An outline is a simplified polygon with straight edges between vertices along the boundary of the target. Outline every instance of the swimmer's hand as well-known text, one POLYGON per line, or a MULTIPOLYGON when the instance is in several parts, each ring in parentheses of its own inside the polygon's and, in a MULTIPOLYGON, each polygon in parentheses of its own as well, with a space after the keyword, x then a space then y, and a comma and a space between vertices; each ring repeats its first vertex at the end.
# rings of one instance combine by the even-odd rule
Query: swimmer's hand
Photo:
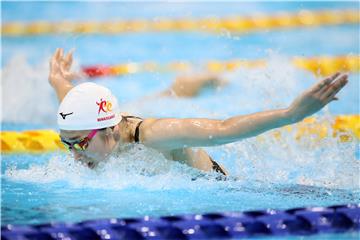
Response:
POLYGON ((71 66, 73 61, 73 51, 71 51, 65 56, 62 48, 57 48, 55 52, 50 61, 49 83, 54 87, 57 85, 61 84, 65 84, 70 82, 76 78, 76 74, 70 71, 71 66))
POLYGON ((333 100, 337 100, 335 95, 348 83, 348 75, 344 74, 336 73, 324 79, 305 92, 297 98, 295 100, 288 109, 288 113, 291 121, 296 122, 300 121, 306 117, 315 113, 320 110, 326 105, 333 100))
POLYGON ((55 90, 60 103, 69 90, 73 88, 71 81, 79 77, 79 74, 71 71, 71 67, 73 60, 73 51, 71 51, 65 55, 63 49, 57 48, 55 52, 50 61, 50 69, 48 81, 55 90))

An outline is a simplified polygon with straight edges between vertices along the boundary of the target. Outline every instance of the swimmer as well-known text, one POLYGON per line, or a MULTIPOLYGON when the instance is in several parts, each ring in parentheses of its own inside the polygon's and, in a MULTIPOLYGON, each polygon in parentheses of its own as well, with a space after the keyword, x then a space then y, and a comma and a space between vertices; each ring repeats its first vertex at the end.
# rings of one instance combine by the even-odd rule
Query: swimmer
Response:
POLYGON ((55 90, 60 103, 58 111, 58 122, 61 140, 64 144, 74 155, 75 159, 92 168, 105 159, 123 144, 140 143, 147 147, 155 149, 161 153, 168 159, 178 161, 206 172, 214 171, 224 175, 228 175, 227 171, 217 163, 203 150, 198 148, 227 144, 258 135, 269 130, 298 122, 322 109, 327 104, 336 99, 336 94, 348 83, 348 75, 337 73, 322 80, 300 95, 286 109, 279 109, 232 117, 227 119, 218 120, 203 118, 189 118, 185 119, 169 118, 158 119, 154 118, 142 119, 138 117, 121 114, 117 100, 112 94, 110 90, 94 83, 83 83, 75 86, 70 82, 78 76, 70 70, 72 63, 72 51, 65 55, 62 49, 57 49, 50 62, 49 82, 55 90))

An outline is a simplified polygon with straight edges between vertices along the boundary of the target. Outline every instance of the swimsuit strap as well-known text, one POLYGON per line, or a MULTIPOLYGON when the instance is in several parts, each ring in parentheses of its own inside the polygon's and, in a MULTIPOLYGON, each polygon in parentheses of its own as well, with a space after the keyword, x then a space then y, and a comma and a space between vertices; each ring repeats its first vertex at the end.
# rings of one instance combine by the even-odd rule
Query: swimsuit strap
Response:
POLYGON ((125 120, 126 121, 129 119, 127 118, 131 118, 140 119, 142 121, 139 121, 135 129, 134 138, 135 143, 139 143, 140 141, 139 137, 140 133, 140 132, 139 128, 143 121, 143 119, 139 117, 133 116, 127 115, 129 116, 122 116, 125 120))
POLYGON ((220 167, 220 165, 209 156, 209 158, 213 165, 212 168, 214 171, 222 174, 226 176, 226 174, 224 170, 220 167))
POLYGON ((137 125, 135 130, 134 139, 136 143, 139 143, 140 141, 139 136, 140 132, 139 134, 139 129, 140 125, 144 122, 141 120, 137 125))

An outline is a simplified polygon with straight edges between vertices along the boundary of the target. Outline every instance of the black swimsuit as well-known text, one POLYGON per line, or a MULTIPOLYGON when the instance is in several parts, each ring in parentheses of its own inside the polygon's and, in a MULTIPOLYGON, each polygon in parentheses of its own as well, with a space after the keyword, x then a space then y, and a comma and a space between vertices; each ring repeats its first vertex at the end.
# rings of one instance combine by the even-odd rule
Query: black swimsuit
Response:
MULTIPOLYGON (((142 118, 137 117, 133 116, 124 116, 122 117, 125 118, 126 121, 129 118, 134 118, 142 120, 140 121, 139 121, 135 129, 134 138, 135 143, 139 143, 140 141, 139 137, 140 133, 140 131, 139 129, 141 125, 143 122, 142 118)), ((226 176, 226 174, 224 170, 220 167, 220 165, 209 156, 209 158, 212 164, 212 168, 215 172, 220 173, 226 176)))
POLYGON ((142 120, 140 121, 139 121, 135 129, 134 138, 135 143, 139 143, 140 142, 139 135, 139 128, 143 121, 142 118, 141 118, 134 116, 122 116, 125 120, 126 122, 128 118, 133 118, 142 120))
POLYGON ((141 120, 137 125, 135 129, 134 140, 137 144, 138 143, 140 142, 139 135, 139 129, 140 125, 144 122, 141 120))
POLYGON ((209 156, 209 158, 212 163, 212 169, 216 172, 220 173, 226 176, 226 174, 224 170, 220 167, 220 165, 209 156))

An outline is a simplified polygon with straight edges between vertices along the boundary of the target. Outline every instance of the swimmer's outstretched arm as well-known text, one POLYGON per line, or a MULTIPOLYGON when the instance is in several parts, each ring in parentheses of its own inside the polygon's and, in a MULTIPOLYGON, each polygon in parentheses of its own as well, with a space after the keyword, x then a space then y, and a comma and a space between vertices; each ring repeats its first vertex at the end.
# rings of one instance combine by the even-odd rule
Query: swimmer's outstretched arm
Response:
POLYGON ((302 94, 287 108, 283 109, 261 112, 253 114, 232 117, 225 120, 197 119, 146 119, 141 126, 141 132, 140 137, 142 142, 146 145, 157 148, 170 150, 179 149, 186 147, 213 146, 234 142, 246 138, 255 136, 269 130, 298 122, 323 108, 327 104, 335 99, 335 95, 348 83, 347 75, 337 73, 324 79, 302 94))
POLYGON ((73 52, 71 51, 65 56, 62 48, 57 48, 55 52, 50 61, 50 66, 49 79, 48 77, 49 82, 54 89, 57 95, 59 101, 60 103, 65 96, 73 87, 71 81, 78 77, 78 74, 70 71, 73 59, 73 52))
POLYGON ((208 86, 211 87, 218 87, 226 84, 226 80, 222 78, 217 74, 212 73, 208 72, 202 72, 204 73, 199 73, 185 74, 177 76, 170 88, 157 95, 159 96, 163 96, 188 97, 194 97, 199 94, 201 90, 208 86))

